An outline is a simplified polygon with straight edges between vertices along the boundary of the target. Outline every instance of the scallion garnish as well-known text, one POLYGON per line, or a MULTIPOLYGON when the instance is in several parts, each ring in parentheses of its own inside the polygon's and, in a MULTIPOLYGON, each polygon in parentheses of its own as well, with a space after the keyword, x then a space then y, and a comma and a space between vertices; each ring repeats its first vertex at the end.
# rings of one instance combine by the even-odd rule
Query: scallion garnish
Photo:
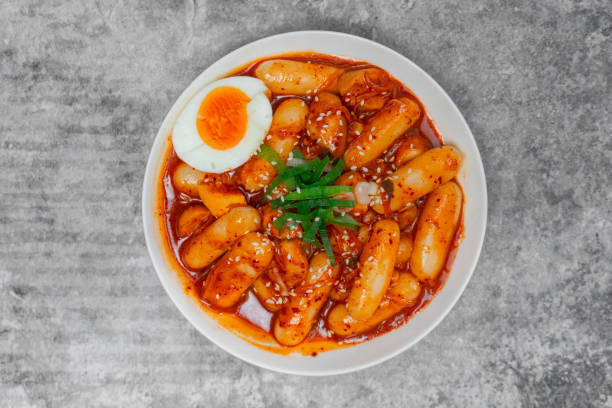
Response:
POLYGON ((330 260, 331 265, 334 267, 336 266, 335 260, 333 252, 329 238, 327 233, 326 226, 327 225, 323 224, 319 227, 319 233, 321 240, 322 243, 327 253, 330 260))
POLYGON ((318 180, 321 176, 324 170, 327 166, 330 160, 329 156, 327 156, 322 160, 321 160, 319 164, 314 170, 312 174, 308 175, 308 174, 304 175, 303 173, 302 177, 302 180, 306 183, 312 183, 318 180))
POLYGON ((273 200, 270 204, 272 208, 278 209, 299 208, 305 206, 308 208, 323 207, 341 207, 352 208, 356 205, 354 200, 341 199, 329 198, 322 198, 320 199, 315 199, 299 201, 284 201, 280 199, 273 200))
POLYGON ((344 159, 340 158, 336 162, 333 168, 324 176, 318 180, 309 185, 311 186, 318 186, 327 185, 333 183, 341 174, 345 167, 344 159))
POLYGON ((285 201, 292 201, 313 199, 328 198, 333 196, 337 194, 351 192, 353 191, 353 187, 349 186, 305 186, 303 189, 298 186, 295 191, 293 191, 285 195, 284 196, 285 201))
POLYGON ((327 219, 328 223, 346 227, 353 229, 355 229, 361 225, 360 223, 355 220, 349 215, 343 214, 345 215, 335 216, 332 215, 327 219))
POLYGON ((317 211, 317 215, 312 221, 308 227, 305 231, 303 236, 302 239, 307 242, 316 242, 316 235, 319 230, 320 227, 323 223, 323 217, 319 216, 319 215, 317 211))
POLYGON ((266 195, 270 194, 277 186, 284 182, 289 189, 288 181, 293 179, 300 174, 308 172, 316 168, 318 164, 318 159, 308 162, 296 167, 290 168, 278 174, 275 178, 267 188, 266 195))
POLYGON ((288 168, 283 159, 279 155, 273 148, 266 144, 262 144, 259 153, 256 155, 261 158, 262 158, 271 163, 279 174, 287 170, 288 168))
MULTIPOLYGON (((278 174, 282 174, 290 169, 289 168, 284 161, 276 151, 270 146, 264 143, 262 144, 259 152, 257 156, 264 159, 270 163, 275 169, 278 174)), ((289 177, 287 179, 280 182, 277 185, 284 181, 287 188, 292 189, 296 187, 295 180, 289 177)), ((268 195, 274 188, 270 188, 266 192, 268 195)))
POLYGON ((274 166, 278 174, 267 187, 265 192, 267 197, 279 184, 284 183, 289 192, 281 197, 270 202, 272 208, 286 211, 273 221, 274 227, 281 233, 285 227, 295 228, 300 224, 304 232, 302 237, 303 241, 312 243, 319 248, 324 248, 328 255, 332 266, 336 265, 333 252, 326 228, 330 224, 356 229, 361 224, 351 217, 343 212, 339 215, 334 215, 334 208, 351 208, 355 206, 355 200, 333 198, 338 194, 353 192, 353 186, 338 186, 332 185, 346 167, 342 158, 335 160, 331 169, 325 173, 331 161, 328 155, 322 159, 314 159, 307 162, 302 153, 297 149, 292 152, 292 157, 305 161, 296 167, 288 167, 276 152, 270 147, 264 144, 258 156, 270 161, 274 166))
POLYGON ((297 159, 306 160, 304 155, 303 155, 301 151, 302 150, 296 149, 292 151, 292 156, 297 159))

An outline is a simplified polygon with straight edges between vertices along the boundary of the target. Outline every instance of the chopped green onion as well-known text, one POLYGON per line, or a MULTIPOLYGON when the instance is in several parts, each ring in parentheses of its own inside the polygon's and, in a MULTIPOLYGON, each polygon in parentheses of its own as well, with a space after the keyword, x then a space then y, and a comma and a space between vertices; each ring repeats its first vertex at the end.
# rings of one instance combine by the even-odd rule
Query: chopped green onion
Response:
MULTIPOLYGON (((270 146, 264 143, 262 144, 259 152, 257 156, 269 162, 275 169, 278 174, 282 173, 288 170, 289 168, 283 160, 275 150, 270 146)), ((290 178, 284 181, 287 187, 291 190, 296 187, 296 183, 295 179, 290 178)), ((269 195, 273 191, 276 186, 272 188, 267 188, 265 194, 265 195, 269 195)))
POLYGON ((326 175, 322 177, 318 180, 307 186, 307 187, 316 186, 320 186, 330 184, 334 182, 340 175, 345 168, 345 164, 343 158, 339 158, 334 165, 334 166, 326 175))
POLYGON ((309 183, 315 182, 315 181, 319 180, 324 170, 327 166, 330 160, 330 156, 326 156, 320 163, 319 165, 314 171, 311 175, 302 175, 304 182, 309 183), (309 177, 304 177, 307 176, 309 177))
POLYGON ((288 219, 288 213, 284 213, 273 221, 273 226, 281 233, 288 219))
POLYGON ((291 207, 296 209, 298 214, 306 214, 312 211, 313 206, 308 205, 307 200, 303 201, 295 201, 289 202, 295 205, 296 206, 291 207))
POLYGON ((298 223, 309 222, 317 211, 316 209, 310 213, 306 214, 301 214, 286 212, 281 215, 275 220, 273 222, 274 227, 281 233, 287 221, 291 220, 298 223))
POLYGON ((317 212, 317 215, 309 226, 307 230, 305 232, 302 238, 303 241, 308 242, 316 242, 316 234, 324 220, 320 213, 321 212, 317 212))
POLYGON ((302 153, 300 149, 294 149, 292 152, 294 158, 299 159, 305 160, 305 157, 302 153))
POLYGON ((328 198, 340 193, 351 192, 353 188, 349 186, 310 186, 294 191, 285 195, 284 198, 287 201, 306 200, 311 199, 328 198))
POLYGON ((293 177, 285 181, 285 183, 286 187, 290 190, 293 190, 297 185, 297 180, 293 177))
POLYGON ((284 161, 274 149, 266 143, 262 144, 259 152, 257 156, 264 159, 272 164, 278 173, 285 171, 288 167, 286 165, 284 161))
POLYGON ((355 200, 333 198, 337 194, 353 192, 353 186, 336 186, 332 185, 341 174, 345 167, 344 159, 340 158, 334 161, 332 169, 325 174, 331 160, 330 155, 324 158, 307 161, 299 149, 292 151, 291 166, 284 163, 272 148, 264 144, 259 155, 273 164, 278 173, 266 190, 267 196, 279 185, 284 182, 290 192, 278 199, 271 201, 270 206, 275 209, 286 211, 273 221, 274 226, 280 233, 288 226, 294 228, 301 224, 303 232, 302 241, 313 243, 317 248, 324 248, 334 268, 336 264, 326 227, 331 224, 342 226, 354 229, 362 225, 349 215, 334 216, 333 209, 338 207, 351 208, 355 207, 355 200))
POLYGON ((319 199, 315 199, 299 201, 284 201, 280 199, 276 199, 270 203, 271 207, 276 209, 300 208, 303 206, 308 206, 308 208, 323 207, 339 207, 352 208, 356 205, 354 200, 339 199, 329 198, 321 198, 319 199))
POLYGON ((358 229, 356 228, 362 225, 352 217, 349 215, 344 215, 336 216, 330 215, 327 220, 328 223, 346 227, 353 229, 358 229))
POLYGON ((335 268, 336 264, 333 252, 328 235, 326 229, 326 224, 322 224, 319 229, 319 233, 321 240, 322 243, 329 258, 331 265, 335 268))
POLYGON ((272 191, 280 184, 303 173, 310 171, 318 166, 319 162, 319 158, 314 160, 292 168, 289 168, 282 172, 277 175, 272 182, 268 185, 266 193, 267 194, 272 191))

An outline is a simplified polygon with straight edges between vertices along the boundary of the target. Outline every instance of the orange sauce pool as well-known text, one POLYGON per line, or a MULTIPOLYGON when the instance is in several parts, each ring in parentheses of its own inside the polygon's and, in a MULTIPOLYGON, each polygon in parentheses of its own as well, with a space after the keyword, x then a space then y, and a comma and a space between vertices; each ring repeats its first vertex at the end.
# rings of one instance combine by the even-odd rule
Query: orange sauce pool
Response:
MULTIPOLYGON (((460 223, 455 235, 444 269, 436 281, 422 285, 423 291, 415 304, 402 310, 373 329, 364 333, 344 338, 337 336, 327 328, 327 314, 336 303, 329 298, 321 310, 318 320, 307 337, 301 344, 291 347, 280 345, 271 333, 275 314, 265 309, 250 289, 247 291, 240 302, 233 308, 220 310, 207 303, 201 296, 202 285, 211 266, 200 270, 189 269, 181 260, 180 247, 189 237, 179 238, 176 233, 176 224, 178 217, 185 208, 201 201, 179 192, 172 183, 172 175, 175 168, 181 161, 174 151, 169 134, 168 147, 163 158, 163 164, 158 181, 156 211, 160 233, 164 239, 164 251, 183 284, 185 294, 193 298, 201 307, 203 311, 213 318, 221 325, 249 343, 268 351, 280 354, 298 353, 315 356, 321 352, 353 345, 375 338, 399 327, 424 308, 442 289, 449 276, 454 259, 464 233, 462 208, 460 223)), ((242 75, 254 76, 254 72, 258 64, 265 60, 279 57, 301 61, 317 62, 344 68, 376 67, 366 62, 315 53, 293 53, 259 59, 235 70, 227 76, 242 75)), ((423 113, 420 119, 408 133, 416 132, 426 137, 434 147, 445 144, 436 127, 420 100, 403 84, 393 78, 400 86, 396 97, 407 97, 418 103, 423 113)), ((284 98, 300 98, 308 102, 312 99, 308 96, 272 94, 271 104, 274 110, 284 98)), ((241 189, 249 205, 257 206, 262 194, 250 193, 241 189)), ((424 197, 416 202, 418 208, 423 205, 424 197)), ((235 176, 235 170, 227 172, 231 179, 235 176)), ((397 143, 387 150, 392 152, 397 143)), ((343 264, 344 259, 337 259, 339 264, 343 264)))

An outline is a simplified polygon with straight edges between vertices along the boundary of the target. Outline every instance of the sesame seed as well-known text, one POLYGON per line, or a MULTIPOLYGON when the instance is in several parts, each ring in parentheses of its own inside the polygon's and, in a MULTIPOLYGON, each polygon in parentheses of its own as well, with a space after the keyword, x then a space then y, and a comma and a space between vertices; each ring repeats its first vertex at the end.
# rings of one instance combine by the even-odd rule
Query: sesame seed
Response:
POLYGON ((360 131, 356 130, 354 133, 358 136, 360 135, 360 131))

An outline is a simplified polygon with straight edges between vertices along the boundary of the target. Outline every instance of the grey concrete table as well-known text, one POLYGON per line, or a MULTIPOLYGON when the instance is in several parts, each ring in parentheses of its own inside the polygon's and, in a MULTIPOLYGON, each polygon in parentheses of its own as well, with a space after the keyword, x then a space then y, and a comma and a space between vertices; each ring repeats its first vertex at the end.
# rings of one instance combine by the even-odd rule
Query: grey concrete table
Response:
POLYGON ((530 406, 612 406, 612 228, 611 55, 612 5, 609 0, 482 1, 295 1, 282 4, 272 1, 65 2, 3 1, 0 7, 0 405, 8 407, 159 406, 253 407, 530 406), (145 249, 140 212, 140 192, 146 159, 158 126, 177 96, 209 64, 240 45, 265 36, 298 29, 338 30, 370 38, 405 54, 432 75, 454 99, 470 124, 482 153, 489 187, 489 224, 482 257, 466 292, 443 323, 415 347, 382 365, 353 374, 327 378, 307 378, 276 374, 239 361, 210 343, 180 315, 160 286, 145 249))

